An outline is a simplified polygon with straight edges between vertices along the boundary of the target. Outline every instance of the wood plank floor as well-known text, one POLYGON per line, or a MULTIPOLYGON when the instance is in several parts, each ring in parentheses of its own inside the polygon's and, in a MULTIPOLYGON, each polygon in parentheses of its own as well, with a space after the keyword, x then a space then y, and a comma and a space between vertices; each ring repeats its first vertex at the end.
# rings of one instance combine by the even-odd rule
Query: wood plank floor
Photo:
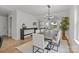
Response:
MULTIPOLYGON (((14 47, 16 47, 28 42, 29 41, 33 39, 29 36, 30 37, 25 38, 25 40, 14 40, 10 38, 4 38, 2 46, 0 49, 0 53, 23 53, 14 47)), ((68 48, 70 52, 68 53, 73 53, 73 51, 70 45, 70 42, 67 40, 61 40, 63 39, 60 40, 62 44, 66 47, 68 46, 68 48)))
POLYGON ((75 51, 72 50, 71 43, 69 40, 70 39, 63 40, 62 38, 60 41, 63 45, 63 47, 64 45, 67 49, 68 47, 69 53, 73 53, 75 51))
POLYGON ((29 37, 25 38, 25 40, 14 40, 10 38, 4 38, 2 46, 0 49, 0 53, 20 53, 22 52, 18 50, 14 47, 16 47, 25 43, 31 40, 31 39, 30 35, 29 37))

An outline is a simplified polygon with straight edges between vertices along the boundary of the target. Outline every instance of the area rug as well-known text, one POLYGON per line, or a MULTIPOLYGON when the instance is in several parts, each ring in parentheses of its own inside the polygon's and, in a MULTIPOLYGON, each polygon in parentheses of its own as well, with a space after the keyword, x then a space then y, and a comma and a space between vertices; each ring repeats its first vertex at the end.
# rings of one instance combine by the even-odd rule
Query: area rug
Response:
MULTIPOLYGON (((32 40, 28 42, 21 45, 17 47, 16 48, 23 53, 32 53, 33 52, 32 49, 32 40)), ((69 53, 69 49, 65 46, 63 46, 65 45, 61 43, 59 48, 58 51, 59 52, 53 51, 55 50, 50 50, 49 53, 69 53)))
POLYGON ((32 53, 32 41, 30 41, 28 42, 23 44, 17 47, 16 48, 23 53, 32 53))

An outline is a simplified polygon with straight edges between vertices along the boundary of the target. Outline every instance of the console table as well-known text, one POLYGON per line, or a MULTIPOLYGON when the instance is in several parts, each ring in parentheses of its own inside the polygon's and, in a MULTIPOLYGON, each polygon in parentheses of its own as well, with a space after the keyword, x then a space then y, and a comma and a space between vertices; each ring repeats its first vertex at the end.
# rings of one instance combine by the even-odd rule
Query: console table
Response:
POLYGON ((31 35, 33 34, 31 33, 36 33, 37 28, 21 28, 20 31, 20 39, 23 40, 24 40, 24 36, 31 35), (25 34, 25 32, 26 32, 26 33, 25 34))

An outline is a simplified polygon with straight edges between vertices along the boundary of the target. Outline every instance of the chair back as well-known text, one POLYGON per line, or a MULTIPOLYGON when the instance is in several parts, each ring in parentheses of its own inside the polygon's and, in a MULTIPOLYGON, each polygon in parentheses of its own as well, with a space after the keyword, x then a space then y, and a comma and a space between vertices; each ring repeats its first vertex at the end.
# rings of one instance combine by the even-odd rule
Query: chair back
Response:
POLYGON ((33 45, 40 48, 44 49, 45 48, 44 45, 44 36, 45 35, 41 34, 34 33, 32 38, 33 42, 33 45))
POLYGON ((61 31, 59 31, 57 35, 57 39, 56 43, 60 43, 59 42, 61 38, 61 31))

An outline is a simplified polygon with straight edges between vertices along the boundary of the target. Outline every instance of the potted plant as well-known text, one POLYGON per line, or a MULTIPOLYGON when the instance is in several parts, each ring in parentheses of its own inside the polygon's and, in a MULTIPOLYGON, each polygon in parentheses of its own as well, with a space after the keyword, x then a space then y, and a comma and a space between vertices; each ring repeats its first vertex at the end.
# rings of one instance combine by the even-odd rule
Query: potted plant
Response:
POLYGON ((66 40, 64 39, 66 39, 65 32, 68 30, 69 26, 69 17, 62 17, 62 21, 60 23, 60 28, 62 32, 62 39, 66 40))

